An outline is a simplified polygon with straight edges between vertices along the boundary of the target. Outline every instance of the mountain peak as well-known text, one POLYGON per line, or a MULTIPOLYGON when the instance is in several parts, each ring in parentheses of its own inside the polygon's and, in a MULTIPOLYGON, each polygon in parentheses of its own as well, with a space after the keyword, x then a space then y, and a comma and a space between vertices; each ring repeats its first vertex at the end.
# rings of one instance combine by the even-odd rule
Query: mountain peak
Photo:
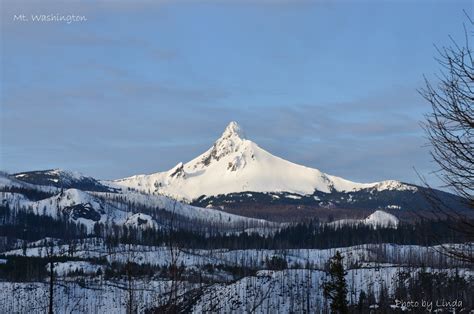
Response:
POLYGON ((249 149, 249 145, 250 141, 246 140, 243 134, 241 127, 235 121, 231 121, 228 125, 219 139, 217 139, 212 148, 207 152, 201 156, 201 164, 208 166, 212 160, 218 161, 222 158, 226 156, 240 152, 242 154, 249 149))
POLYGON ((233 137, 237 137, 241 139, 245 139, 244 133, 242 129, 238 123, 234 121, 231 121, 227 126, 224 131, 221 137, 221 139, 233 137))
POLYGON ((359 183, 323 173, 319 170, 296 164, 273 155, 261 148, 255 143, 245 137, 242 129, 237 122, 232 121, 226 127, 222 134, 207 151, 185 164, 180 163, 169 171, 148 175, 136 176, 116 181, 119 185, 132 187, 142 191, 151 191, 180 198, 188 201, 192 201, 204 195, 213 196, 244 192, 285 192, 303 195, 312 195, 316 191, 325 193, 340 192, 353 192, 365 189, 371 189, 369 192, 387 190, 399 190, 408 186, 392 181, 368 183, 359 183))

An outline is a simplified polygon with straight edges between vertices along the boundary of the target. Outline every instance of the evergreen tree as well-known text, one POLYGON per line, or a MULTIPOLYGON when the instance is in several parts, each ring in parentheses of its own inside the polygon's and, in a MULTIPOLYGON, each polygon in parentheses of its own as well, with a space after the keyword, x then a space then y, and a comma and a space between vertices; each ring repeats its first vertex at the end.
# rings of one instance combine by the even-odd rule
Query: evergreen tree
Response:
POLYGON ((362 290, 359 295, 359 299, 357 309, 358 309, 358 313, 363 313, 363 309, 364 310, 367 303, 367 296, 365 292, 365 291, 362 290))
POLYGON ((329 280, 323 284, 323 289, 324 297, 330 300, 331 304, 331 312, 340 314, 344 313, 348 313, 347 294, 347 286, 345 278, 346 272, 343 265, 343 258, 339 251, 336 251, 336 254, 331 258, 329 266, 329 280))

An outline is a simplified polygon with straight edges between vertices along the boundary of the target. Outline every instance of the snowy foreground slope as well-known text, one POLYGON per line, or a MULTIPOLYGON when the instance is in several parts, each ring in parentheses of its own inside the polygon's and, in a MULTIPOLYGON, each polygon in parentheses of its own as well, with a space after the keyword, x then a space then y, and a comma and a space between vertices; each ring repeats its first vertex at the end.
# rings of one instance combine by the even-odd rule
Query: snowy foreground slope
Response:
MULTIPOLYGON (((201 285, 184 281, 180 286, 180 294, 195 296, 194 304, 190 304, 187 312, 198 313, 318 313, 327 306, 320 287, 327 278, 325 272, 317 270, 299 269, 292 269, 281 271, 259 271, 256 276, 249 276, 230 284, 217 283, 210 285, 201 285)), ((127 281, 108 281, 97 278, 87 280, 80 284, 73 281, 63 281, 57 287, 55 293, 56 300, 54 310, 58 313, 127 313, 127 281)), ((0 304, 6 313, 44 313, 48 308, 48 287, 46 283, 18 283, 0 282, 0 304)), ((408 271, 413 275, 423 269, 420 268, 380 267, 349 270, 346 277, 349 288, 348 301, 352 304, 356 303, 362 291, 373 291, 376 302, 381 302, 379 294, 380 288, 393 286, 400 271, 408 271)), ((171 281, 137 280, 133 284, 137 312, 141 313, 166 302, 170 289, 171 281)), ((465 270, 458 270, 458 274, 467 280, 472 280, 472 272, 465 270)), ((438 270, 435 272, 449 276, 455 276, 456 270, 438 270)), ((395 291, 389 291, 392 295, 395 291)), ((393 304, 394 309, 398 308, 393 304)))
POLYGON ((191 201, 203 195, 210 196, 248 191, 259 192, 290 192, 303 195, 311 194, 315 191, 328 193, 333 191, 346 192, 370 188, 379 191, 389 190, 416 191, 417 187, 392 180, 372 183, 357 183, 338 177, 326 174, 318 170, 292 163, 273 155, 261 148, 253 142, 245 138, 239 125, 235 122, 231 122, 220 137, 209 150, 185 164, 179 163, 169 171, 156 173, 148 175, 138 175, 110 182, 108 184, 132 188, 147 193, 157 193, 188 201, 191 201))
MULTIPOLYGON (((402 272, 407 280, 426 270, 422 265, 435 261, 443 261, 443 255, 435 247, 403 246, 381 244, 322 250, 311 249, 305 250, 202 250, 182 251, 178 260, 190 274, 200 273, 204 278, 215 278, 214 282, 183 279, 178 286, 178 298, 186 307, 186 312, 199 313, 205 312, 224 313, 319 313, 328 305, 322 294, 321 284, 327 280, 327 275, 323 266, 338 249, 346 259, 348 296, 348 304, 357 304, 362 291, 374 295, 374 304, 382 302, 381 297, 382 289, 386 289, 389 297, 396 293, 395 288, 402 272), (238 265, 252 267, 258 271, 238 279, 223 269, 216 268, 210 271, 208 265, 238 265), (273 256, 280 256, 288 261, 290 268, 283 270, 267 270, 264 261, 273 256)), ((55 263, 55 271, 58 277, 55 289, 55 311, 59 313, 126 313, 130 284, 124 279, 107 279, 104 273, 107 268, 132 258, 134 262, 145 265, 152 263, 166 265, 170 259, 167 247, 120 246, 112 250, 103 246, 99 239, 91 239, 83 242, 77 249, 75 257, 107 257, 107 264, 100 264, 83 261, 72 261, 55 263), (77 277, 77 271, 81 271, 83 277, 77 277)), ((48 283, 32 282, 0 282, 0 306, 6 313, 43 313, 48 307, 48 283)), ((165 303, 168 299, 172 283, 167 278, 135 278, 131 284, 136 309, 141 313, 165 303)), ((448 278, 457 276, 468 282, 473 280, 473 271, 454 264, 445 258, 443 263, 429 269, 430 274, 439 274, 448 278)), ((26 250, 26 256, 37 256, 46 253, 46 248, 41 248, 41 240, 26 250)), ((69 249, 67 245, 58 245, 54 253, 67 257, 69 249)), ((7 252, 7 256, 24 254, 20 250, 7 252)))

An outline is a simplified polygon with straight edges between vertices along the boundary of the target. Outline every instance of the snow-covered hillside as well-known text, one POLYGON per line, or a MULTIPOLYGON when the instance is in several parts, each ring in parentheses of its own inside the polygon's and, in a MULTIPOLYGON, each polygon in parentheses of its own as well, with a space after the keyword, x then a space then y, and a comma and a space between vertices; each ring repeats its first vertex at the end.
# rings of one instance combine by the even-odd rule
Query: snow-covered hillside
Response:
POLYGON ((249 191, 260 192, 290 192, 303 195, 312 194, 315 190, 328 193, 332 191, 341 191, 346 192, 372 188, 378 191, 387 190, 416 190, 416 187, 396 181, 385 181, 373 183, 358 183, 324 173, 319 170, 299 165, 274 156, 251 141, 245 138, 239 125, 235 122, 231 122, 226 128, 222 135, 209 150, 185 164, 179 163, 169 171, 156 173, 148 175, 138 175, 113 181, 112 183, 125 187, 133 188, 146 193, 157 193, 188 201, 193 200, 203 195, 207 196, 249 191))
POLYGON ((377 210, 372 214, 364 220, 364 224, 371 225, 375 227, 392 227, 396 228, 397 227, 399 223, 399 219, 393 215, 392 215, 381 210, 377 210))
MULTIPOLYGON (((472 249, 472 244, 459 245, 451 244, 446 244, 439 246, 399 245, 387 243, 368 244, 346 247, 323 249, 291 249, 285 250, 263 249, 240 249, 236 250, 224 249, 180 249, 179 263, 189 267, 200 267, 207 264, 217 265, 240 266, 258 269, 265 269, 265 262, 275 256, 285 259, 290 267, 296 268, 300 265, 309 265, 314 269, 324 270, 330 258, 339 250, 344 259, 344 265, 348 268, 370 267, 374 265, 395 265, 393 264, 418 266, 429 265, 440 268, 464 266, 463 262, 449 257, 444 254, 443 248, 454 248, 467 253, 472 249)), ((141 265, 145 264, 163 266, 169 265, 171 258, 169 247, 161 246, 131 245, 121 244, 113 248, 107 247, 103 240, 99 238, 90 238, 74 245, 74 256, 81 259, 100 258, 106 259, 110 263, 125 263, 132 253, 134 262, 141 265)), ((55 243, 53 250, 55 256, 68 257, 71 250, 71 245, 57 240, 50 238, 29 243, 26 248, 19 248, 1 253, 7 256, 46 257, 48 253, 48 243, 55 243)))
POLYGON ((381 210, 377 210, 366 218, 364 219, 345 219, 339 220, 329 223, 329 225, 335 226, 354 225, 358 225, 362 224, 363 225, 372 226, 374 229, 379 228, 397 228, 399 223, 399 219, 395 216, 386 212, 381 210))
POLYGON ((85 225, 89 231, 92 231, 93 227, 96 222, 105 223, 116 223, 121 224, 125 223, 131 214, 116 208, 102 201, 89 193, 75 189, 68 189, 48 198, 37 201, 31 201, 21 193, 0 192, 0 196, 3 204, 8 204, 10 208, 16 211, 21 210, 34 214, 48 216, 56 219, 65 218, 85 225))
POLYGON ((138 227, 144 229, 152 228, 157 229, 158 225, 153 219, 150 215, 147 215, 142 213, 138 213, 132 215, 126 219, 125 224, 125 225, 134 227, 138 227))
POLYGON ((32 184, 18 179, 13 176, 11 176, 4 172, 0 172, 0 189, 2 190, 16 188, 28 189, 45 192, 52 193, 60 192, 58 191, 61 190, 54 186, 48 185, 32 184))
POLYGON ((196 222, 206 222, 212 224, 218 224, 223 227, 240 228, 244 226, 248 227, 271 226, 269 222, 264 220, 249 218, 227 213, 214 209, 197 207, 182 203, 161 195, 147 195, 132 191, 122 191, 122 193, 88 192, 76 189, 59 190, 52 186, 49 190, 47 186, 35 185, 4 176, 0 178, 0 183, 7 187, 15 187, 49 192, 52 196, 37 201, 31 200, 24 194, 17 192, 0 192, 1 205, 8 205, 10 209, 16 211, 20 210, 37 215, 43 215, 58 219, 66 218, 86 226, 88 231, 92 231, 95 223, 124 225, 143 228, 157 228, 161 226, 150 215, 142 213, 130 206, 130 204, 151 210, 159 209, 196 222))
MULTIPOLYGON (((327 274, 323 271, 311 269, 290 269, 281 271, 259 271, 256 276, 245 277, 230 284, 220 283, 202 286, 188 282, 180 282, 179 291, 182 295, 194 296, 193 301, 186 312, 191 313, 322 313, 328 306, 320 287, 327 279, 327 274)), ((88 278, 80 284, 71 280, 63 282, 55 288, 55 297, 54 312, 63 313, 127 313, 128 297, 127 282, 105 280, 100 277, 94 279, 88 278)), ((346 277, 348 288, 348 304, 357 304, 361 293, 371 291, 374 296, 374 309, 377 302, 382 302, 380 292, 383 287, 388 288, 389 295, 395 295, 394 287, 401 273, 406 272, 408 278, 414 277, 425 269, 395 266, 397 267, 378 267, 348 270, 346 277)), ((48 283, 36 282, 22 283, 0 282, 0 288, 3 292, 0 296, 0 304, 7 313, 45 313, 48 308, 48 283)), ((167 302, 172 281, 138 279, 133 282, 133 288, 138 313, 143 313, 157 305, 167 302)), ((467 281, 472 280, 472 272, 468 270, 441 269, 432 271, 447 278, 460 277, 467 281)), ((393 304, 393 309, 395 313, 408 311, 393 304)), ((438 305, 438 312, 445 312, 442 305, 438 305)))
POLYGON ((119 208, 121 207, 121 203, 113 202, 118 198, 120 198, 126 202, 137 204, 151 208, 159 208, 164 209, 174 214, 185 217, 192 220, 205 221, 212 223, 228 224, 243 223, 249 224, 256 226, 263 224, 268 224, 268 221, 250 218, 232 214, 210 208, 205 208, 193 206, 183 203, 162 195, 157 195, 145 194, 132 191, 127 191, 125 190, 120 193, 105 193, 97 192, 93 194, 102 197, 115 206, 119 208))
MULTIPOLYGON (((357 303, 361 292, 372 293, 375 299, 371 302, 380 302, 381 290, 386 289, 389 296, 394 296, 401 275, 406 280, 428 270, 430 274, 441 274, 443 278, 461 277, 467 282, 472 282, 473 271, 457 261, 448 258, 436 247, 384 244, 369 244, 351 247, 327 249, 261 250, 191 250, 183 249, 178 256, 178 262, 188 274, 198 273, 205 276, 220 276, 227 279, 205 284, 182 280, 179 285, 180 294, 192 297, 187 312, 205 313, 319 313, 327 305, 322 293, 321 285, 328 279, 325 270, 327 262, 339 250, 344 257, 349 304, 357 303), (265 262, 275 255, 287 261, 290 269, 269 270, 265 262), (228 270, 238 266, 249 267, 256 271, 243 277, 235 277, 228 270), (208 265, 214 265, 211 271, 208 265)), ((115 268, 131 260, 139 265, 158 265, 164 267, 172 261, 170 248, 136 245, 120 245, 116 247, 108 247, 100 239, 90 238, 74 245, 72 251, 68 244, 57 244, 53 249, 54 254, 66 258, 73 252, 75 259, 97 259, 93 260, 74 260, 54 263, 54 270, 58 278, 55 287, 54 305, 57 312, 84 313, 98 312, 105 313, 126 313, 128 297, 127 293, 131 283, 135 299, 140 313, 168 300, 171 282, 167 278, 149 277, 134 278, 132 283, 117 278, 109 279, 103 276, 106 269, 115 268), (76 276, 83 273, 80 281, 76 276)), ((45 282, 7 282, 1 281, 0 307, 6 312, 43 313, 48 305, 48 290, 45 282)), ((29 244, 26 248, 3 253, 6 259, 16 256, 45 256, 49 253, 47 243, 55 240, 48 239, 29 244)))

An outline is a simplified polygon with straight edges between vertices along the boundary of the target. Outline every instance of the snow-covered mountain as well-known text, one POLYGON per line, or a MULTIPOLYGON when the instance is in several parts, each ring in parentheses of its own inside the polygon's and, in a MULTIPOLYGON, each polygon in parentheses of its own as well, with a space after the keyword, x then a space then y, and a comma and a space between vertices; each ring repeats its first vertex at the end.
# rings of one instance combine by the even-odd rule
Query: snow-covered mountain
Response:
MULTIPOLYGON (((148 210, 158 208, 181 215, 187 219, 230 224, 243 222, 260 224, 262 220, 281 221, 296 221, 316 218, 326 221, 342 219, 359 219, 377 210, 383 210, 400 218, 407 210, 428 211, 432 208, 426 196, 432 193, 452 208, 463 209, 462 199, 448 193, 429 189, 393 180, 369 183, 358 183, 324 173, 318 170, 293 163, 273 155, 245 137, 243 131, 236 122, 231 122, 212 146, 205 152, 187 163, 179 163, 168 171, 136 176, 112 181, 102 181, 77 173, 58 169, 24 172, 11 175, 0 173, 0 192, 15 193, 15 203, 27 204, 19 199, 23 197, 28 201, 34 202, 55 196, 65 190, 72 189, 94 195, 125 212, 137 212, 136 208, 129 208, 128 202, 148 210)), ((79 215, 86 215, 90 221, 101 221, 105 218, 93 213, 86 201, 70 210, 75 221, 79 215)), ((40 208, 33 204, 28 204, 35 208, 40 208)))
POLYGON ((124 187, 132 188, 147 193, 155 193, 162 194, 190 202, 202 196, 215 196, 225 194, 244 192, 288 192, 303 195, 309 195, 317 191, 326 193, 337 192, 349 192, 364 189, 374 189, 378 191, 391 190, 405 190, 416 191, 417 187, 392 180, 372 183, 358 183, 324 173, 319 170, 296 164, 275 156, 260 147, 255 143, 245 137, 241 127, 235 122, 231 122, 226 128, 220 138, 204 153, 185 164, 181 162, 168 171, 155 173, 148 175, 138 175, 113 181, 113 183, 124 187))

